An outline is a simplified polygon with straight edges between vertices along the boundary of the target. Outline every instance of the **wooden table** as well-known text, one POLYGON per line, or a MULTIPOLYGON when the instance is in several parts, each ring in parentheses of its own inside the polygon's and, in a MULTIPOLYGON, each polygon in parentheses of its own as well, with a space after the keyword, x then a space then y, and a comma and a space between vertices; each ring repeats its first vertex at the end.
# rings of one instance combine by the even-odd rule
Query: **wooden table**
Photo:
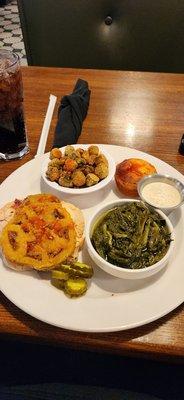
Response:
MULTIPOLYGON (((0 174, 0 183, 12 172, 29 160, 34 157, 37 147, 50 93, 55 94, 59 99, 65 94, 70 94, 78 77, 87 80, 92 91, 88 115, 83 125, 83 130, 79 139, 79 143, 108 143, 130 147, 147 152, 167 162, 184 174, 184 157, 178 154, 178 148, 181 137, 184 132, 184 75, 135 72, 103 71, 29 67, 23 67, 26 118, 30 145, 30 153, 21 160, 7 163, 1 163, 0 174)), ((77 349, 151 358, 164 359, 172 358, 175 362, 183 360, 184 352, 184 312, 182 306, 159 320, 142 327, 122 332, 97 334, 81 333, 64 330, 47 325, 29 316, 14 306, 1 293, 0 300, 0 332, 2 336, 24 340, 52 343, 77 349)), ((57 115, 56 109, 47 144, 47 151, 51 148, 57 115)))

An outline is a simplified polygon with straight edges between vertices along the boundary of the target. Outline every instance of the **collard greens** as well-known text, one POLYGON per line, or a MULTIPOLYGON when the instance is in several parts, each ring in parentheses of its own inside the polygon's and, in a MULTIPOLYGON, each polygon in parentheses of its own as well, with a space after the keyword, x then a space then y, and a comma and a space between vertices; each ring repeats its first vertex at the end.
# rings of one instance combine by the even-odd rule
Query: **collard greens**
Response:
POLYGON ((112 264, 120 267, 132 269, 138 269, 148 267, 159 261, 167 252, 171 239, 171 235, 166 224, 166 221, 153 209, 149 208, 144 204, 140 202, 129 202, 114 208, 108 211, 99 219, 94 228, 91 240, 95 249, 99 254, 99 255, 112 264))

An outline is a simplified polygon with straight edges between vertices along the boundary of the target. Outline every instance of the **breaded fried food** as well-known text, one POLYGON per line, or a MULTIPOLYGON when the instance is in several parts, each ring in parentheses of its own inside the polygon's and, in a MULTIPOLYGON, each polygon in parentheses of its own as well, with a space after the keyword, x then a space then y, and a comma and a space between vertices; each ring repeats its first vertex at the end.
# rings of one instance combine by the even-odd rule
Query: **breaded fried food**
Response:
POLYGON ((24 205, 28 205, 33 202, 38 202, 42 203, 49 202, 53 202, 60 203, 60 199, 59 199, 55 196, 51 194, 36 194, 34 195, 30 195, 26 197, 26 198, 22 200, 16 199, 12 202, 7 203, 7 204, 0 209, 0 233, 1 233, 3 228, 9 221, 14 215, 17 208, 19 208, 24 205))
POLYGON ((76 148, 70 145, 67 145, 62 155, 57 149, 52 149, 50 156, 50 160, 47 168, 46 175, 47 179, 53 182, 57 182, 61 187, 74 188, 83 188, 98 184, 98 182, 104 179, 108 176, 109 172, 109 166, 108 161, 104 154, 99 152, 101 151, 97 145, 92 145, 84 149, 80 148, 76 148), (89 173, 93 173, 96 177, 96 178, 89 176, 87 180, 86 177, 89 173))
POLYGON ((62 202, 55 196, 51 197, 44 195, 32 195, 20 202, 19 206, 15 207, 15 202, 8 204, 10 219, 7 218, 7 205, 0 210, 1 219, 0 226, 3 225, 0 241, 3 258, 6 264, 10 267, 17 270, 34 269, 42 271, 52 269, 62 262, 67 262, 67 260, 74 260, 78 257, 78 252, 82 245, 84 238, 84 219, 81 210, 69 203, 62 202), (3 221, 3 212, 6 219, 6 225, 4 227, 5 219, 3 221))
POLYGON ((51 194, 33 194, 35 195, 30 195, 25 198, 22 202, 23 204, 28 205, 33 202, 33 203, 37 202, 44 203, 48 202, 60 203, 60 199, 56 196, 51 194))

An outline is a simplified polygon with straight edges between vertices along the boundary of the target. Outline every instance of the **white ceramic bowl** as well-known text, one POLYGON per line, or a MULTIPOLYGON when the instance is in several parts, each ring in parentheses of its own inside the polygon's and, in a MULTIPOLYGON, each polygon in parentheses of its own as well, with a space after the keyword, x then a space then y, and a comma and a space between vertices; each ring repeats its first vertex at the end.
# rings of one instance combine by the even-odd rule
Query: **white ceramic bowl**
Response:
MULTIPOLYGON (((53 189, 54 193, 58 192, 59 195, 59 193, 67 195, 79 195, 79 196, 96 192, 104 188, 110 183, 114 176, 116 167, 114 159, 102 148, 104 147, 97 144, 100 150, 100 153, 104 154, 108 161, 109 167, 109 172, 108 176, 95 185, 89 187, 81 188, 69 188, 61 186, 56 182, 52 182, 47 179, 46 174, 47 167, 50 160, 48 155, 47 157, 44 161, 42 165, 41 174, 44 181, 45 185, 49 187, 49 189, 53 189)), ((75 148, 80 148, 78 147, 85 149, 89 148, 90 144, 86 145, 81 144, 77 144, 75 145, 71 145, 75 148)), ((60 150, 64 151, 65 147, 64 147, 60 150)))
POLYGON ((168 250, 164 257, 159 261, 149 267, 144 268, 140 269, 129 269, 116 266, 110 263, 104 259, 97 253, 92 244, 91 239, 92 232, 94 227, 95 223, 104 212, 113 208, 121 205, 127 202, 134 202, 140 200, 128 199, 118 200, 114 201, 102 206, 99 206, 88 221, 86 228, 86 240, 88 251, 91 257, 95 263, 97 265, 101 268, 106 272, 110 274, 119 278, 130 279, 134 279, 132 280, 146 278, 151 276, 162 270, 166 265, 170 257, 173 250, 174 242, 174 230, 172 225, 168 217, 164 213, 159 210, 156 211, 165 219, 166 223, 171 234, 172 241, 171 242, 168 250))

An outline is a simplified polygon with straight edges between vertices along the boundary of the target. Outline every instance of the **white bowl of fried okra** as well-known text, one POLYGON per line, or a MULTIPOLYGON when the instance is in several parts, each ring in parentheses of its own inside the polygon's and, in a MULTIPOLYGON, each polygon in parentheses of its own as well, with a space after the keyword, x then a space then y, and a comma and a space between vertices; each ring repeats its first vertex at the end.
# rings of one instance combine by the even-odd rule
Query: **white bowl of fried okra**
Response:
POLYGON ((42 177, 44 181, 50 188, 65 194, 75 195, 95 192, 107 186, 113 178, 115 173, 115 163, 112 157, 99 145, 81 145, 71 145, 61 148, 55 148, 51 150, 48 156, 44 161, 42 168, 42 177))
POLYGON ((151 208, 139 200, 127 199, 123 199, 114 201, 102 206, 96 207, 95 211, 88 221, 86 229, 86 242, 89 254, 95 263, 106 272, 119 278, 130 279, 138 279, 147 278, 161 271, 168 263, 173 250, 174 242, 174 229, 168 217, 162 212, 151 208))

